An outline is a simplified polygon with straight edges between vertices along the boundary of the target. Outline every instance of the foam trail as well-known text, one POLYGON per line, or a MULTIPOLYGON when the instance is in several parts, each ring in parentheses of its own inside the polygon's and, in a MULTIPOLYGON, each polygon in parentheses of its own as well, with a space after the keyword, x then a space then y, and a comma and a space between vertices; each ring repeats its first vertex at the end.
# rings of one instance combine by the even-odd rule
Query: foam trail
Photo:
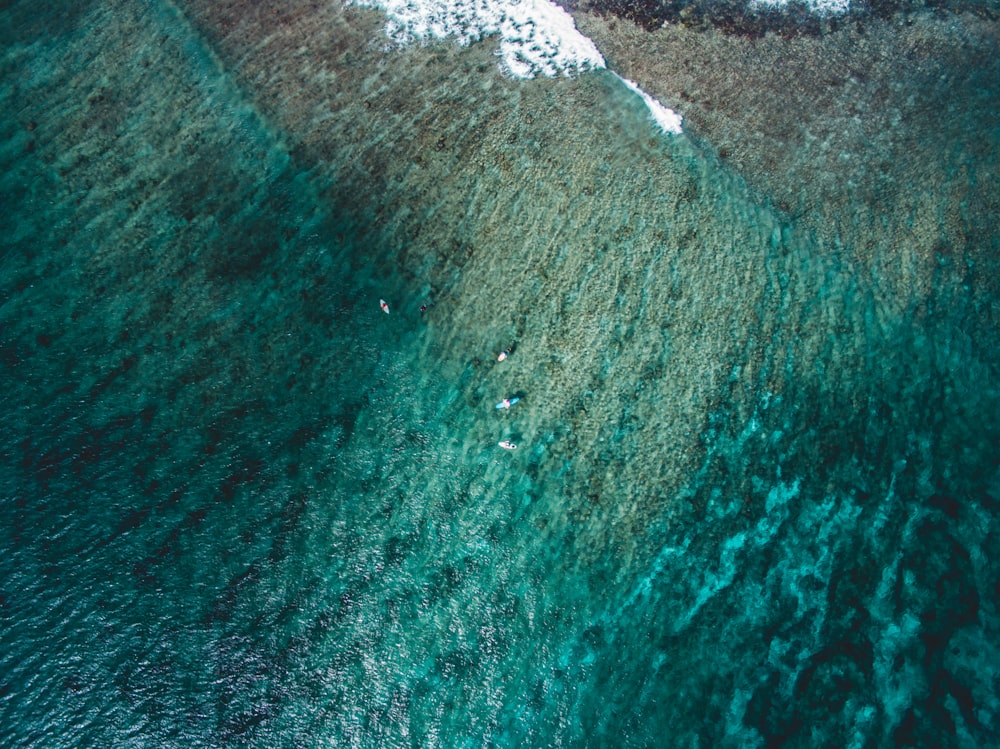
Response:
POLYGON ((606 67, 604 58, 591 40, 576 29, 573 19, 564 9, 547 0, 522 0, 506 6, 501 28, 501 53, 506 69, 516 76, 530 78, 539 70, 550 77, 560 73, 569 74, 577 70, 602 69, 606 67))
MULTIPOLYGON (((833 15, 846 13, 850 8, 850 0, 808 0, 804 4, 807 9, 813 12, 821 15, 828 14, 833 15)), ((776 8, 783 9, 789 5, 790 0, 754 0, 754 4, 770 8, 776 8)))
MULTIPOLYGON (((354 4, 381 9, 387 16, 385 32, 395 43, 402 45, 428 39, 454 39, 465 46, 491 35, 500 37, 499 53, 502 69, 512 77, 528 79, 540 74, 551 77, 607 68, 606 63, 593 41, 576 29, 572 16, 561 7, 548 0, 348 0, 354 4)), ((681 117, 652 98, 633 82, 617 76, 627 86, 641 96, 658 124, 667 133, 681 133, 681 117)))
POLYGON ((405 44, 420 40, 453 38, 465 46, 491 35, 499 35, 502 66, 512 77, 531 78, 540 73, 549 76, 606 68, 604 58, 590 39, 577 31, 572 17, 562 8, 548 0, 517 0, 513 3, 499 0, 353 0, 358 5, 378 8, 387 14, 386 34, 397 43, 405 44))
POLYGON ((654 119, 665 133, 682 133, 682 116, 663 105, 644 91, 634 82, 624 78, 616 73, 615 75, 629 88, 639 95, 647 106, 654 119))

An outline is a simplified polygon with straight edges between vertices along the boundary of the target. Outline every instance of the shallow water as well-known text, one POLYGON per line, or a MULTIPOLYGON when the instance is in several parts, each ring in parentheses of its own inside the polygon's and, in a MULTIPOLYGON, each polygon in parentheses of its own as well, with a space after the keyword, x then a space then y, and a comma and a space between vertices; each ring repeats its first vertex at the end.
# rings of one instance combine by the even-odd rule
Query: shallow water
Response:
MULTIPOLYGON (((570 79, 514 81, 499 74, 491 43, 385 49, 376 12, 305 4, 280 8, 154 3, 84 5, 54 21, 21 2, 4 8, 1 327, 3 382, 0 735, 6 746, 409 746, 988 745, 997 735, 997 404, 995 226, 982 226, 997 189, 968 172, 977 207, 940 195, 941 249, 930 264, 912 259, 912 297, 904 297, 879 227, 846 217, 837 239, 768 205, 703 139, 661 134, 640 100, 605 70, 570 79), (493 405, 510 394, 522 398, 509 412, 493 405), (866 231, 872 263, 857 262, 866 231), (890 296, 876 271, 891 267, 890 296)), ((1000 129, 986 118, 975 142, 995 144, 1000 129)), ((984 173, 998 149, 982 147, 984 173)))

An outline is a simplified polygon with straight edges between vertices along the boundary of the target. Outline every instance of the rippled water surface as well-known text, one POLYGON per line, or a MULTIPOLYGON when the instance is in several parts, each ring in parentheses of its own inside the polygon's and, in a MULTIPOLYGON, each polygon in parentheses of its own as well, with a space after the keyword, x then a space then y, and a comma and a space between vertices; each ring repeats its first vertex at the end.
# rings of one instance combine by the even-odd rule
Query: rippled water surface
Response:
MULTIPOLYGON (((745 176, 702 130, 668 136, 611 70, 518 82, 501 74, 492 41, 387 47, 378 13, 334 4, 270 6, 155 1, 47 8, 16 1, 1 9, 0 412, 0 744, 17 747, 148 746, 988 746, 998 735, 998 400, 996 67, 934 90, 951 104, 952 130, 930 132, 900 115, 861 157, 883 172, 854 189, 855 164, 845 162, 842 205, 829 170, 817 188, 829 221, 767 197, 768 172, 745 176)), ((971 43, 978 55, 995 33, 987 17, 971 43)), ((896 89, 905 91, 916 68, 900 64, 896 89)), ((857 99, 875 117, 882 95, 857 99)))

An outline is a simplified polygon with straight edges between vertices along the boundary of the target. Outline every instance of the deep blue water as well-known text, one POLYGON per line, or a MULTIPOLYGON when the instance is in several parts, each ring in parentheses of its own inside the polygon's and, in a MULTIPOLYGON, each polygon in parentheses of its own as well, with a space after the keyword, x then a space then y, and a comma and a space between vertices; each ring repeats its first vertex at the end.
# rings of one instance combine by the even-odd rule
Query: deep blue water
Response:
POLYGON ((907 194, 932 197, 912 216, 889 199, 825 235, 768 206, 703 142, 660 135, 609 73, 523 83, 501 78, 486 47, 381 50, 375 15, 304 5, 280 10, 149 1, 48 7, 16 2, 2 7, 0 272, 0 744, 13 747, 168 746, 986 746, 998 744, 999 444, 997 329, 997 81, 986 68, 954 90, 954 147, 926 133, 927 165, 907 194), (522 399, 508 412, 493 407, 508 395, 522 399))

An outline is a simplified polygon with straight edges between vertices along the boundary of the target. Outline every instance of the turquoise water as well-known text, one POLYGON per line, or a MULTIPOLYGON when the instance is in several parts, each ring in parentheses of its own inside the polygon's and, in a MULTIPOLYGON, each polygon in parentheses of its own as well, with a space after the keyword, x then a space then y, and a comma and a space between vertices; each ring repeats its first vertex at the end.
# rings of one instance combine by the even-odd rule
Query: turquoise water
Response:
POLYGON ((944 176, 912 185, 925 210, 908 218, 888 199, 825 230, 772 207, 700 137, 665 138, 611 73, 521 83, 500 76, 490 44, 384 49, 377 13, 297 3, 281 9, 156 2, 73 5, 73 10, 9 3, 0 11, 3 40, 0 302, 2 551, 0 562, 0 744, 19 747, 140 746, 988 746, 998 736, 998 440, 996 158, 999 131, 988 69, 955 95, 953 115, 971 137, 946 154, 927 136, 944 176), (493 406, 511 394, 522 399, 509 412, 493 406), (906 248, 888 228, 909 224, 906 248))

